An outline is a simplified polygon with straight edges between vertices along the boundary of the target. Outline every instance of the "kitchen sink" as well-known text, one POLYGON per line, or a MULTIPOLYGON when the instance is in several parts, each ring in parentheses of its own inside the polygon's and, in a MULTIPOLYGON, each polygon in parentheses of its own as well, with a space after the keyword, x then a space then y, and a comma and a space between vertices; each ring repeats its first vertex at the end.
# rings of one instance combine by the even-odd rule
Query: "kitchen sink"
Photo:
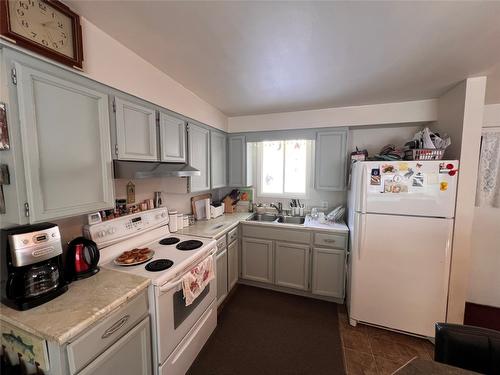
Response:
POLYGON ((251 221, 260 221, 271 222, 275 221, 278 217, 277 215, 271 214, 255 214, 248 220, 251 221))
POLYGON ((280 223, 295 224, 300 224, 300 225, 304 224, 305 220, 305 217, 303 216, 282 216, 278 218, 278 222, 280 223))
POLYGON ((283 216, 272 214, 255 214, 248 221, 270 222, 280 224, 278 223, 292 224, 303 225, 305 221, 305 216, 283 216))

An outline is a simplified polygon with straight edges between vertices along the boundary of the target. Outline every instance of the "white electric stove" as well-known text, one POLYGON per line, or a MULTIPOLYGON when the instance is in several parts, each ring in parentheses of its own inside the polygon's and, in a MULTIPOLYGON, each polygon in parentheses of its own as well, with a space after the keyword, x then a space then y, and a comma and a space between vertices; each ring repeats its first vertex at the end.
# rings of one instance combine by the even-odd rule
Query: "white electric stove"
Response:
POLYGON ((211 239, 170 233, 168 229, 168 211, 165 207, 114 219, 85 227, 84 234, 95 242, 100 250, 100 266, 122 272, 130 273, 151 279, 151 285, 149 289, 150 310, 152 325, 154 368, 157 375, 167 375, 185 374, 210 335, 216 326, 216 276, 191 305, 186 307, 182 289, 182 277, 199 263, 208 257, 212 257, 215 266, 216 241, 211 239), (155 252, 152 259, 142 264, 131 266, 121 266, 114 263, 115 259, 125 251, 147 247, 155 252))

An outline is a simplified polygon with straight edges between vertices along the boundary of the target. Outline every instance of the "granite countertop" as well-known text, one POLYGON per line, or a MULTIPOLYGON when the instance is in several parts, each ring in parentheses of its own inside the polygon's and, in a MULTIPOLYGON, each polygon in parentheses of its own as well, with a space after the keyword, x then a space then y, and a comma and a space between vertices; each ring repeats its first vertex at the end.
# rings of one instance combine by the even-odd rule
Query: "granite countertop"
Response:
POLYGON ((197 221, 194 225, 181 229, 176 233, 187 235, 199 236, 200 237, 216 238, 238 225, 240 221, 243 221, 251 217, 254 214, 250 212, 237 212, 230 214, 227 213, 214 219, 197 221))
POLYGON ((122 272, 101 268, 100 272, 91 277, 71 283, 67 292, 56 298, 44 304, 26 311, 18 311, 0 304, 0 319, 10 324, 37 336, 62 345, 74 338, 90 326, 137 295, 149 286, 150 280, 142 277, 122 272))

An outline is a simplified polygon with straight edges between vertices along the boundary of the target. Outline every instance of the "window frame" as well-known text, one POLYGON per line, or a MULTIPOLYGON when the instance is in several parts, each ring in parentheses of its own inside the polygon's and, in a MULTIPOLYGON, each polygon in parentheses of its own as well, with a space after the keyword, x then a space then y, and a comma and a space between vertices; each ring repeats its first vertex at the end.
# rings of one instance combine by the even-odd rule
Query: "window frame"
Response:
MULTIPOLYGON (((263 187, 262 182, 263 142, 257 142, 256 148, 256 177, 255 175, 257 197, 262 198, 269 198, 284 199, 288 198, 309 199, 313 182, 314 160, 313 156, 314 152, 314 141, 307 139, 296 139, 302 142, 302 140, 306 141, 306 160, 305 193, 292 193, 283 191, 283 193, 264 193, 262 189, 263 187)), ((283 163, 283 190, 284 190, 286 178, 285 177, 286 159, 284 156, 283 163)), ((293 141, 297 141, 292 139, 287 139, 283 140, 272 140, 282 142, 293 141)))

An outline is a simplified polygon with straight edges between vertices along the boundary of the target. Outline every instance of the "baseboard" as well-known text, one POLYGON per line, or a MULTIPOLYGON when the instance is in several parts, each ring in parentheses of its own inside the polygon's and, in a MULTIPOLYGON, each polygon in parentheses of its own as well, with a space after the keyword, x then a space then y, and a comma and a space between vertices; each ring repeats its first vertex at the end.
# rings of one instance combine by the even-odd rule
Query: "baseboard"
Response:
POLYGON ((313 294, 307 291, 302 291, 284 287, 276 286, 272 284, 263 283, 244 279, 239 279, 237 283, 250 286, 258 287, 284 293, 292 294, 309 298, 322 300, 324 301, 333 302, 339 304, 344 304, 344 299, 340 298, 322 296, 313 294))
POLYGON ((465 307, 464 324, 469 325, 492 329, 500 331, 500 308, 498 307, 476 304, 477 303, 466 302, 465 307))

